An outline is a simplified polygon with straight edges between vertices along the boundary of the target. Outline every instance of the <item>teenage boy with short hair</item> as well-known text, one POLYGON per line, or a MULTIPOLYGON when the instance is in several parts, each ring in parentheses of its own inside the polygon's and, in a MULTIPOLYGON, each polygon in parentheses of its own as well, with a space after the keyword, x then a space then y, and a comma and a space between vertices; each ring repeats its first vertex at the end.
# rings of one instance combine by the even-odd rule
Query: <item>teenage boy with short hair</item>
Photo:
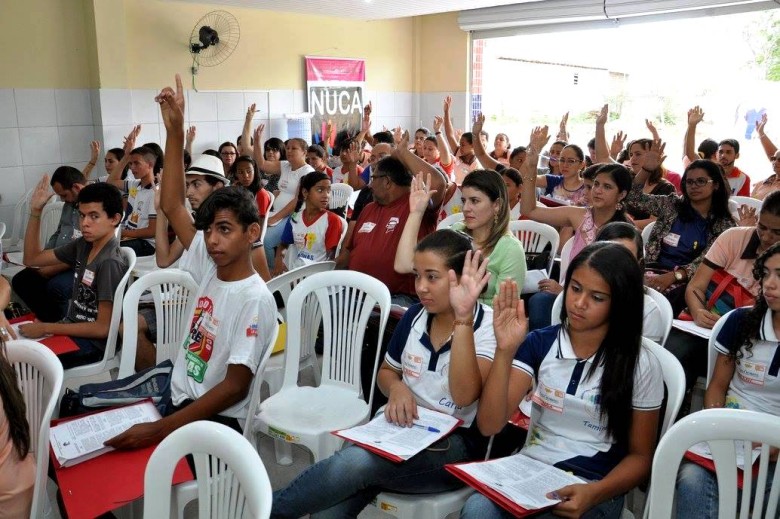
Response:
POLYGON ((730 186, 732 195, 750 197, 751 179, 734 164, 739 155, 740 144, 736 139, 725 139, 718 144, 717 157, 719 163, 723 169, 726 179, 730 186))
POLYGON ((156 215, 154 205, 155 179, 154 169, 158 156, 149 148, 142 146, 131 151, 129 155, 129 165, 134 178, 122 180, 120 168, 116 168, 106 181, 122 190, 128 195, 126 216, 123 221, 121 234, 122 245, 133 249, 138 256, 148 256, 155 253, 155 223, 156 215))
POLYGON ((116 187, 103 183, 89 185, 80 190, 78 197, 81 237, 55 249, 42 250, 38 241, 41 211, 51 196, 48 189, 48 177, 44 176, 35 188, 30 203, 31 211, 24 242, 24 264, 37 267, 58 266, 70 267, 75 271, 72 295, 67 314, 64 319, 56 323, 36 322, 20 326, 21 334, 29 338, 37 338, 47 334, 70 336, 79 346, 79 351, 58 356, 65 369, 98 361, 102 357, 109 331, 113 305, 122 303, 113 299, 118 285, 128 268, 128 264, 121 254, 119 243, 114 233, 122 218, 122 195, 116 187))
POLYGON ((249 192, 240 187, 229 187, 217 190, 206 199, 197 212, 195 226, 184 203, 184 173, 182 155, 184 140, 183 116, 184 97, 180 76, 176 75, 176 93, 168 87, 157 97, 167 132, 164 171, 161 192, 161 206, 186 250, 179 267, 188 271, 198 283, 197 302, 189 331, 175 361, 171 382, 173 412, 157 422, 137 425, 105 443, 116 448, 139 448, 157 443, 178 428, 193 421, 207 419, 220 422, 239 430, 238 418, 246 417, 251 385, 262 358, 271 345, 276 304, 273 297, 252 266, 251 250, 261 231, 256 203, 249 192))

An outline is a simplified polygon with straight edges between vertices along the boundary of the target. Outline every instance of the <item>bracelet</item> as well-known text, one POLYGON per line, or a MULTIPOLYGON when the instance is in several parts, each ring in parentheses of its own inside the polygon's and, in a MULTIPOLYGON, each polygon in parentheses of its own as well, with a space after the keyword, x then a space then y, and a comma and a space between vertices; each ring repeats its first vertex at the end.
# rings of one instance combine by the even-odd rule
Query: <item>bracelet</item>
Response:
POLYGON ((29 212, 29 217, 33 218, 37 218, 39 219, 41 218, 41 214, 35 214, 31 212, 30 214, 29 212))
POLYGON ((716 402, 705 407, 708 409, 717 408, 722 408, 724 405, 724 403, 722 402, 716 402))
POLYGON ((457 320, 457 319, 453 321, 453 329, 458 326, 464 326, 473 327, 474 322, 472 318, 472 320, 465 321, 457 320))

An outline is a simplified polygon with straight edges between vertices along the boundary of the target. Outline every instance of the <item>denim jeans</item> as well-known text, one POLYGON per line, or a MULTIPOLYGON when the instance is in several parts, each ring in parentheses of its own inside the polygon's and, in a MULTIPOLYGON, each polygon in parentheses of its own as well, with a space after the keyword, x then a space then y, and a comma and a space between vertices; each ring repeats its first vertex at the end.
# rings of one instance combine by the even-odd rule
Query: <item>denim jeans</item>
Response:
POLYGON ((551 326, 551 314, 554 302, 558 294, 553 294, 549 292, 537 292, 528 300, 527 307, 527 311, 529 319, 529 331, 551 326))
POLYGON ((274 493, 271 517, 276 519, 301 517, 306 514, 312 514, 312 518, 354 518, 383 490, 401 493, 433 493, 453 490, 462 487, 460 481, 443 469, 445 464, 467 461, 470 457, 464 438, 456 432, 410 459, 398 464, 354 445, 348 446, 304 471, 285 488, 274 493))
MULTIPOLYGON (((515 517, 488 498, 481 494, 473 494, 467 501, 461 512, 460 517, 466 519, 507 519, 515 517)), ((587 511, 582 517, 582 519, 619 519, 622 513, 624 502, 624 496, 619 496, 610 500, 603 502, 587 511)), ((548 511, 537 515, 533 515, 534 519, 551 519, 559 517, 548 511)), ((679 517, 689 517, 687 516, 678 516, 679 517)))
MULTIPOLYGON (((716 474, 705 468, 691 462, 684 462, 678 473, 675 491, 676 501, 676 513, 678 518, 694 517, 704 519, 718 519, 719 494, 716 474)), ((766 511, 773 476, 777 463, 770 463, 768 468, 767 485, 765 489, 764 506, 762 510, 766 511)), ((753 485, 751 499, 751 504, 755 497, 757 478, 753 478, 753 485)), ((742 492, 739 490, 737 510, 739 510, 742 492)))
POLYGON ((281 242, 281 238, 286 225, 290 217, 288 216, 279 221, 279 223, 274 226, 268 226, 263 240, 263 244, 267 262, 270 270, 273 270, 275 261, 275 249, 281 242))

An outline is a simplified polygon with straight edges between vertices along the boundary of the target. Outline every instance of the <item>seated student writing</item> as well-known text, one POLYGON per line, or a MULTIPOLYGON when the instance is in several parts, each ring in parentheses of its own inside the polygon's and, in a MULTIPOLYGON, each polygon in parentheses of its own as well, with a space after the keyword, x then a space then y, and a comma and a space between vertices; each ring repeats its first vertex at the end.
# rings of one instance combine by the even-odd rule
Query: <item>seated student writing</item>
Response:
POLYGON ((461 233, 441 229, 425 237, 418 245, 414 254, 415 288, 421 303, 411 306, 395 329, 386 356, 377 376, 378 387, 390 399, 383 413, 387 420, 401 426, 410 427, 418 416, 418 405, 463 419, 463 426, 407 461, 396 463, 355 445, 349 446, 308 468, 286 487, 273 495, 272 518, 296 518, 309 513, 322 517, 355 517, 383 490, 408 493, 428 493, 457 489, 461 484, 443 468, 445 464, 483 458, 487 442, 472 426, 483 381, 489 371, 495 345, 492 326, 492 310, 477 300, 488 281, 487 260, 481 261, 481 252, 472 253, 471 240, 461 233))
POLYGON ((278 275, 288 270, 283 257, 288 251, 289 245, 295 245, 296 257, 288 263, 294 268, 317 262, 333 260, 342 234, 342 221, 336 214, 328 210, 331 191, 331 180, 325 172, 313 172, 307 174, 301 179, 297 205, 294 213, 285 225, 280 245, 277 249, 275 262, 274 275, 278 275))
POLYGON ((85 186, 78 194, 78 209, 82 236, 65 245, 52 249, 42 250, 39 241, 40 218, 42 210, 50 197, 48 178, 45 174, 32 193, 30 204, 30 216, 24 240, 24 263, 32 267, 61 266, 74 269, 72 296, 66 316, 61 321, 54 323, 36 322, 20 326, 21 335, 30 338, 38 338, 47 334, 71 336, 80 350, 58 356, 65 369, 95 362, 102 358, 109 330, 113 305, 123 303, 114 299, 115 291, 128 266, 120 251, 119 241, 115 236, 115 232, 122 219, 122 196, 118 189, 108 184, 101 183, 85 186))
POLYGON ((161 197, 161 205, 177 235, 187 249, 180 263, 180 268, 189 272, 198 284, 197 301, 189 332, 174 362, 171 383, 172 413, 154 423, 137 425, 105 443, 116 448, 138 448, 157 443, 179 427, 197 420, 208 419, 220 422, 240 431, 238 419, 246 416, 251 384, 264 353, 269 348, 275 317, 267 309, 275 307, 274 299, 251 265, 251 247, 260 234, 259 216, 254 199, 248 191, 239 187, 229 187, 217 190, 204 201, 196 214, 195 228, 184 202, 184 170, 181 156, 184 142, 183 114, 184 100, 181 78, 176 75, 176 92, 166 87, 157 98, 167 132, 165 169, 161 197))
MULTIPOLYGON (((780 244, 774 244, 756 259, 753 276, 760 283, 760 292, 753 308, 740 308, 730 315, 716 338, 715 346, 717 357, 712 377, 706 391, 704 402, 705 408, 727 408, 751 410, 776 416, 780 415, 780 380, 777 360, 780 353, 778 338, 780 334, 780 244)), ((719 488, 715 473, 692 462, 685 462, 679 470, 676 488, 676 505, 677 517, 718 518, 719 488)), ((766 483, 764 505, 766 510, 779 452, 774 447, 770 452, 770 463, 766 483)), ((754 500, 757 484, 753 483, 751 501, 754 500)), ((739 500, 743 497, 740 489, 739 500)))
MULTIPOLYGON (((663 392, 662 372, 657 360, 641 343, 643 297, 642 270, 625 246, 611 243, 595 243, 586 247, 573 261, 567 272, 561 316, 563 324, 530 332, 514 283, 504 281, 494 303, 495 318, 493 323, 497 344, 495 356, 481 395, 476 421, 483 435, 495 434, 501 430, 535 380, 537 384, 527 442, 521 452, 535 459, 555 466, 585 479, 587 483, 567 486, 554 492, 562 501, 550 511, 534 517, 601 517, 618 519, 621 515, 624 495, 647 478, 651 465, 663 392)), ((512 517, 482 494, 474 494, 466 503, 461 518, 512 517)))

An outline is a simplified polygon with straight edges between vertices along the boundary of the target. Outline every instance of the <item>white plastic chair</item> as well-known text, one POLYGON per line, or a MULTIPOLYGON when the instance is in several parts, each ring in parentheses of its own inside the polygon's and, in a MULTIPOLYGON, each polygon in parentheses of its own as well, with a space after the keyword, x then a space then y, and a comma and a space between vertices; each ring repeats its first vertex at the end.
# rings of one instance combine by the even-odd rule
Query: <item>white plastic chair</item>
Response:
MULTIPOLYGON (((739 518, 776 518, 778 502, 780 495, 780 470, 776 470, 772 481, 769 502, 766 514, 762 516, 770 447, 780 447, 780 418, 768 414, 745 410, 723 409, 708 409, 688 415, 673 425, 661 439, 654 455, 648 501, 650 518, 672 517, 672 508, 678 471, 685 452, 694 445, 701 442, 707 442, 712 453, 717 475, 719 502, 719 519, 737 518, 737 473, 735 440, 745 441, 746 449, 751 449, 751 442, 762 443, 758 477, 754 478, 751 470, 744 471, 742 499, 739 518), (755 485, 758 490, 754 502, 750 503, 751 488, 755 485)), ((750 454, 746 453, 746 458, 750 460, 750 454)))
POLYGON ((646 248, 650 240, 651 234, 656 222, 654 221, 645 226, 646 227, 642 230, 641 235, 644 245, 646 248))
POLYGON ((269 195, 270 201, 268 206, 269 208, 268 213, 263 220, 260 238, 260 242, 262 243, 265 237, 267 231, 268 225, 268 220, 270 216, 270 208, 272 208, 275 201, 275 195, 269 191, 269 195))
POLYGON ((564 285, 566 273, 569 265, 571 261, 571 251, 575 242, 573 237, 567 240, 564 244, 561 250, 560 257, 560 263, 559 284, 564 285))
POLYGON ((44 247, 46 243, 51 236, 56 231, 60 221, 64 206, 64 202, 57 200, 52 201, 50 200, 44 207, 41 213, 40 221, 39 240, 40 246, 44 247))
POLYGON ((381 342, 390 311, 390 295, 386 285, 372 277, 355 271, 336 271, 316 274, 301 281, 293 290, 287 302, 287 317, 288 321, 284 376, 281 390, 261 404, 255 420, 257 430, 272 437, 305 446, 312 452, 315 463, 334 453, 343 442, 330 431, 356 426, 368 420, 372 402, 381 342), (299 359, 305 322, 306 300, 310 295, 316 296, 323 321, 324 337, 323 365, 319 387, 298 386, 299 359), (375 304, 379 307, 379 326, 370 393, 367 400, 361 397, 361 359, 364 335, 375 304))
MULTIPOLYGON (((119 357, 116 353, 116 346, 122 313, 122 302, 124 298, 125 290, 136 264, 136 255, 132 249, 125 247, 121 247, 121 253, 128 265, 128 269, 121 279, 115 291, 110 325, 103 357, 100 361, 82 366, 66 369, 64 373, 64 379, 66 387, 71 387, 72 380, 87 377, 95 377, 119 368, 119 357)), ((82 381, 75 385, 81 385, 82 381)))
POLYGON ((718 353, 715 347, 718 335, 725 324, 728 317, 736 310, 731 310, 717 320, 712 329, 712 333, 708 341, 708 365, 706 381, 706 386, 709 386, 714 371, 718 353))
POLYGON ((6 347, 7 358, 14 367, 26 405, 26 417, 30 427, 30 450, 35 455, 36 465, 36 475, 31 513, 30 517, 34 518, 47 516, 50 509, 47 492, 49 457, 49 428, 63 383, 63 368, 56 355, 47 347, 35 341, 24 339, 7 342, 6 347))
POLYGON ((757 214, 760 212, 763 201, 752 197, 741 196, 731 195, 730 199, 737 203, 739 207, 746 205, 756 210, 757 214))
POLYGON ((455 223, 463 221, 464 217, 463 213, 455 213, 448 216, 441 220, 437 225, 437 230, 446 229, 450 228, 455 223))
POLYGON ((560 236, 557 230, 553 227, 543 223, 530 220, 515 220, 509 222, 509 231, 515 235, 522 243, 525 253, 541 253, 551 243, 549 263, 547 267, 547 274, 550 275, 554 262, 554 258, 559 246, 560 236))
POLYGON ((158 363, 168 360, 175 360, 193 315, 198 285, 188 272, 177 269, 162 269, 142 276, 130 286, 125 295, 123 303, 123 334, 122 351, 119 368, 118 378, 123 378, 134 374, 138 334, 138 309, 140 297, 145 291, 150 290, 153 298, 157 324, 156 349, 157 354, 156 361, 158 363))
POLYGON ((272 488, 263 462, 251 444, 229 427, 214 422, 198 421, 186 425, 173 432, 160 443, 150 457, 144 476, 144 517, 153 518, 172 517, 174 512, 171 496, 173 472, 179 460, 189 454, 193 455, 197 477, 198 518, 243 518, 262 519, 270 517, 272 497, 272 488))
POLYGON ((21 249, 20 243, 23 239, 23 233, 25 232, 29 215, 29 204, 34 188, 27 191, 23 197, 17 201, 14 207, 14 215, 10 235, 3 239, 2 245, 5 252, 21 249))
POLYGON ((337 183, 331 185, 331 194, 328 206, 329 210, 337 210, 346 207, 349 203, 351 197, 354 190, 348 183, 337 183))
POLYGON ((652 298, 660 310, 663 327, 665 331, 660 344, 664 345, 670 333, 673 324, 674 316, 672 307, 667 298, 661 293, 650 287, 645 287, 645 293, 652 298))
POLYGON ((340 239, 335 253, 335 257, 338 257, 342 247, 347 234, 348 226, 348 222, 344 217, 340 217, 342 223, 340 239))

